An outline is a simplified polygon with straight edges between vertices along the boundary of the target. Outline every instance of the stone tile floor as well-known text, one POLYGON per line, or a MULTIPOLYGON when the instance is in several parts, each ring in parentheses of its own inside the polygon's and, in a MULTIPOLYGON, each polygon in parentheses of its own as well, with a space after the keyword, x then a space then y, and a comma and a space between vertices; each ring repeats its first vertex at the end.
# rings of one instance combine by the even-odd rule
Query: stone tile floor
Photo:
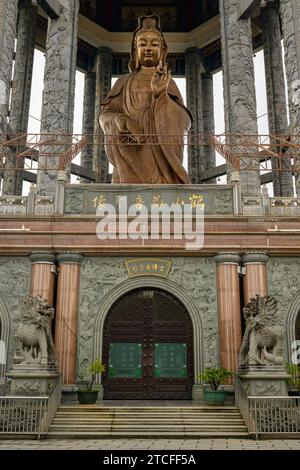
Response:
POLYGON ((174 450, 178 451, 183 450, 300 450, 300 439, 272 440, 261 440, 257 441, 250 439, 189 439, 185 440, 179 439, 106 439, 93 440, 77 439, 56 440, 52 439, 34 440, 8 440, 0 439, 0 450, 88 450, 174 450))

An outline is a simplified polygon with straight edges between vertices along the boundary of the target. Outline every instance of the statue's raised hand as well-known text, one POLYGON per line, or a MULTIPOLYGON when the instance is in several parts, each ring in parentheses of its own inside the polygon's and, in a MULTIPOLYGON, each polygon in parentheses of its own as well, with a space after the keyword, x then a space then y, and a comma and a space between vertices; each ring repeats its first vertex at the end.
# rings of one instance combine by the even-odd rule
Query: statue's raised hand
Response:
POLYGON ((120 115, 117 119, 116 123, 119 130, 121 134, 123 134, 129 136, 131 141, 135 142, 139 142, 139 136, 141 133, 141 131, 137 123, 131 116, 127 115, 123 114, 125 115, 120 115))
POLYGON ((166 64, 162 69, 159 65, 156 69, 151 80, 151 87, 154 97, 157 98, 162 95, 162 94, 167 92, 169 84, 171 80, 171 72, 168 68, 166 64))

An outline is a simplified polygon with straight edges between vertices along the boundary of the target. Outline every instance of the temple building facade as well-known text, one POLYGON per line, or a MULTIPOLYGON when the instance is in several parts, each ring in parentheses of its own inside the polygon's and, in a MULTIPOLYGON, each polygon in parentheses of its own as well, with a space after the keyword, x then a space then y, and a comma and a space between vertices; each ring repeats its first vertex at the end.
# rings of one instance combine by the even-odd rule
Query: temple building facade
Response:
MULTIPOLYGON (((203 371, 220 367, 238 374, 239 385, 248 396, 287 396, 286 365, 300 362, 300 93, 300 0, 168 0, 164 1, 136 0, 0 0, 0 396, 37 396, 49 393, 58 376, 64 403, 75 403, 80 372, 98 358, 106 369, 99 379, 100 400, 203 400, 203 371), (156 40, 161 30, 169 51, 164 70, 157 69, 157 80, 164 80, 168 88, 159 96, 159 85, 151 84, 155 99, 138 114, 136 106, 147 80, 127 67, 139 43, 132 38, 140 17, 160 16, 160 30, 156 23, 156 40), (41 122, 39 134, 27 133, 35 48, 45 53, 41 122), (264 53, 269 132, 263 136, 259 134, 253 55, 262 49, 264 53), (222 70, 225 132, 215 136, 213 76, 222 70), (82 136, 73 134, 76 70, 84 72, 84 90, 82 136), (26 312, 43 312, 46 304, 50 319, 32 333, 36 339, 44 327, 45 338, 31 342, 26 312), (186 79, 186 109, 172 84, 169 76, 186 79), (138 179, 122 178, 122 157, 127 159, 138 179), (259 320, 251 322, 248 306, 256 297, 259 320), (168 166, 174 171, 174 178, 156 177, 156 170, 168 166), (142 161, 151 146, 157 166, 147 167, 142 161), (184 147, 187 156, 186 175, 176 159, 184 147), (50 364, 49 337, 53 336, 56 365, 50 364), (136 113, 140 131, 133 131, 127 117, 136 113), (153 210, 160 212, 153 237, 153 210), (26 303, 27 298, 44 300, 44 304, 26 303), (118 109, 120 114, 110 127, 104 119, 113 119, 118 109), (127 94, 133 90, 135 98, 128 107, 127 94), (42 340, 48 344, 48 355, 44 357, 42 340), (112 77, 120 79, 112 90, 112 77), (71 175, 77 176, 77 182, 71 182, 71 175)), ((230 404, 234 404, 232 379, 225 384, 230 404)), ((235 388, 235 404, 241 408, 241 392, 235 388)), ((147 22, 140 24, 146 36, 151 29, 147 22)))

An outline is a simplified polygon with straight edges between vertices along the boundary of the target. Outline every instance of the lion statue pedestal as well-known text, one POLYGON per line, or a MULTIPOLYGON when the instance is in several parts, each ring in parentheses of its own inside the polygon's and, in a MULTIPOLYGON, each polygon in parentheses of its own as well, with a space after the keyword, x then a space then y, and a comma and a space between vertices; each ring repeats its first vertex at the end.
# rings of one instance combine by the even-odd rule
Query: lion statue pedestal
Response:
POLYGON ((26 297, 24 300, 23 315, 22 319, 17 328, 15 350, 13 360, 13 365, 10 371, 7 375, 8 381, 8 395, 36 396, 49 395, 58 379, 59 375, 56 363, 55 353, 51 330, 51 324, 54 314, 54 309, 47 301, 39 297, 26 297))

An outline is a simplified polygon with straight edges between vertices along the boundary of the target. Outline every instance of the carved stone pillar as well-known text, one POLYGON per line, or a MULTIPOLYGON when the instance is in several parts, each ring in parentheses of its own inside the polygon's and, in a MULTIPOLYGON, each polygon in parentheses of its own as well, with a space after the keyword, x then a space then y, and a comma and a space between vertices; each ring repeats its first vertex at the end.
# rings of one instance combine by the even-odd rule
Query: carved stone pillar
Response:
MULTIPOLYGON (((222 54, 224 94, 225 114, 225 123, 226 133, 232 136, 228 141, 231 143, 238 143, 243 139, 243 135, 254 136, 258 135, 256 104, 256 100, 253 57, 252 36, 250 20, 239 19, 240 13, 240 0, 219 0, 219 6, 221 22, 221 32, 222 54)), ((250 196, 254 197, 260 195, 260 186, 259 163, 257 158, 253 157, 248 157, 241 160, 241 173, 240 177, 242 194, 246 196, 250 196)), ((257 155, 258 149, 255 145, 258 138, 252 137, 254 145, 253 148, 248 146, 247 151, 257 155)), ((228 176, 230 181, 232 169, 228 164, 229 170, 228 176)), ((250 141, 248 136, 247 141, 250 141)))
POLYGON ((214 257, 217 267, 217 294, 219 325, 219 334, 220 366, 233 371, 237 370, 238 364, 238 355, 242 339, 241 320, 240 293, 238 267, 242 258, 237 253, 221 253, 214 257))
MULTIPOLYGON (((269 2, 266 8, 262 9, 262 26, 264 45, 264 53, 266 77, 267 94, 267 98, 269 118, 269 132, 273 135, 285 135, 288 127, 285 88, 284 73, 281 42, 281 28, 279 11, 275 2, 269 2)), ((294 192, 293 187, 293 181, 291 169, 291 162, 289 157, 279 160, 276 158, 272 158, 273 180, 274 196, 292 196, 294 192), (278 171, 279 167, 281 169, 288 168, 287 172, 278 171)), ((276 147, 272 150, 276 153, 276 147)))
MULTIPOLYGON (((214 108, 213 80, 213 75, 210 73, 201 73, 202 93, 202 101, 203 123, 203 135, 215 135, 214 108)), ((204 169, 208 170, 216 167, 216 158, 214 149, 209 145, 203 147, 203 157, 204 169)), ((216 183, 215 178, 205 181, 205 183, 216 183)))
MULTIPOLYGON (((88 136, 88 144, 86 148, 81 152, 81 166, 91 171, 93 170, 93 136, 94 132, 95 110, 96 79, 95 73, 91 72, 87 72, 85 75, 84 98, 83 111, 83 120, 82 133, 88 136)), ((91 181, 85 178, 81 178, 81 183, 89 182, 91 181)))
MULTIPOLYGON (((17 132, 27 132, 29 112, 31 88, 35 41, 37 14, 37 7, 33 6, 30 0, 22 0, 19 4, 19 14, 17 36, 17 45, 12 86, 11 101, 9 123, 12 129, 17 132)), ((3 189, 3 194, 8 195, 22 195, 23 173, 24 161, 16 161, 16 157, 10 157, 7 162, 6 166, 11 165, 12 170, 4 174, 3 189), (15 172, 16 163, 19 169, 15 172)))
POLYGON ((76 376, 77 346, 77 319, 79 292, 80 270, 80 264, 83 257, 77 253, 64 253, 57 256, 57 260, 59 264, 59 269, 57 293, 56 315, 55 322, 55 342, 56 355, 59 369, 62 374, 64 384, 74 384, 76 376))
POLYGON ((55 263, 54 265, 55 258, 53 254, 48 252, 33 252, 30 257, 31 263, 31 277, 30 296, 35 297, 39 296, 47 300, 48 304, 53 305, 54 297, 55 271, 55 263))
POLYGON ((261 296, 265 296, 268 294, 267 273, 267 269, 266 265, 268 261, 268 256, 264 253, 254 253, 247 253, 242 257, 242 261, 245 268, 245 275, 243 280, 244 302, 246 305, 250 300, 251 298, 256 296, 257 294, 261 296))
POLYGON ((1 0, 0 5, 0 133, 6 131, 8 111, 12 72, 13 58, 15 41, 18 10, 18 0, 1 0))
POLYGON ((105 183, 109 182, 109 164, 103 145, 103 133, 99 123, 99 118, 101 103, 108 94, 111 88, 112 72, 112 49, 105 47, 100 47, 97 51, 95 66, 96 76, 96 88, 95 111, 95 118, 94 129, 95 135, 94 144, 94 169, 97 174, 97 182, 105 183))
MULTIPOLYGON (((292 136, 290 141, 300 145, 300 0, 281 0, 280 3, 281 11, 282 27, 285 51, 285 60, 288 90, 289 109, 290 119, 289 134, 292 136)), ((296 187, 296 192, 299 197, 300 193, 300 158, 295 158, 294 165, 299 170, 295 173, 296 187)), ((299 151, 295 152, 299 155, 299 151)))
MULTIPOLYGON (((48 19, 48 27, 46 47, 46 60, 44 76, 44 88, 41 123, 41 133, 52 133, 60 135, 62 133, 72 133, 73 125, 73 121, 77 48, 78 13, 79 5, 79 0, 60 0, 61 7, 59 12, 60 16, 55 20, 48 19)), ((63 138, 65 145, 52 147, 48 144, 47 149, 47 157, 42 157, 39 159, 40 167, 37 177, 37 192, 41 194, 54 195, 56 190, 57 177, 60 160, 59 156, 67 151, 69 147, 66 137, 63 138)), ((59 143, 59 138, 56 138, 56 144, 59 143)))
MULTIPOLYGON (((0 142, 6 140, 5 134, 1 135, 1 133, 5 133, 7 129, 7 122, 9 106, 9 101, 11 85, 12 71, 16 29, 18 9, 18 0, 1 0, 0 3, 0 142)), ((2 157, 0 157, 0 184, 3 173, 2 170, 2 157)), ((8 174, 12 172, 8 165, 8 174)))
MULTIPOLYGON (((194 120, 189 133, 190 137, 194 140, 197 134, 203 135, 203 123, 202 100, 201 74, 202 68, 200 52, 198 48, 190 48, 185 51, 185 65, 186 83, 187 105, 193 116, 194 120)), ((188 145, 188 172, 192 183, 201 183, 201 174, 205 168, 203 157, 203 148, 196 145, 188 145)))

